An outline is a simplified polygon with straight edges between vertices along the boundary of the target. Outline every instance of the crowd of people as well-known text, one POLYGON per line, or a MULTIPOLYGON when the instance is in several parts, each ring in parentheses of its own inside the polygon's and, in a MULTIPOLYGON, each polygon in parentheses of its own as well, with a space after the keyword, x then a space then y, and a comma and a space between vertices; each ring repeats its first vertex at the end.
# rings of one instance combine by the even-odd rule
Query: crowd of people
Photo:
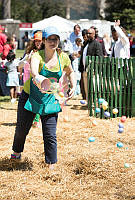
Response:
MULTIPOLYGON (((88 29, 81 30, 81 28, 77 23, 74 27, 73 31, 66 40, 59 44, 59 48, 66 53, 67 53, 71 61, 71 64, 75 74, 76 83, 75 96, 82 94, 83 99, 88 99, 87 90, 87 70, 85 64, 85 60, 87 55, 94 56, 101 56, 106 57, 106 56, 118 58, 130 58, 130 56, 135 57, 135 38, 131 34, 127 34, 123 27, 120 26, 120 20, 116 20, 114 26, 111 31, 112 33, 110 37, 107 32, 103 37, 99 37, 99 31, 96 27, 92 26, 88 29)), ((10 77, 10 73, 15 73, 15 70, 8 70, 9 62, 7 58, 9 52, 13 51, 15 54, 17 47, 16 39, 14 34, 11 36, 7 36, 3 33, 4 29, 0 25, 0 48, 1 62, 1 66, 5 66, 10 77)), ((22 39, 24 44, 25 53, 22 62, 26 57, 30 57, 33 52, 36 45, 33 41, 37 41, 33 38, 29 39, 28 35, 27 31, 22 39)), ((30 73, 30 67, 29 62, 26 62, 21 71, 19 66, 21 62, 13 62, 16 63, 16 74, 20 72, 19 81, 23 83, 20 85, 24 85, 25 82, 30 73)), ((12 87, 13 87, 15 92, 15 86, 19 89, 15 93, 20 93, 20 90, 18 86, 18 80, 16 85, 12 83, 10 86, 9 77, 8 80, 7 86, 9 86, 12 92, 12 87)), ((12 95, 10 91, 11 97, 11 102, 15 102, 16 94, 12 95)), ((37 29, 35 33, 38 31, 37 29)), ((33 36, 34 38, 34 31, 33 36)), ((40 49, 40 44, 39 47, 40 49)))
MULTIPOLYGON (((87 55, 94 56, 108 56, 118 58, 129 58, 130 56, 135 57, 135 38, 129 34, 127 35, 126 31, 120 26, 120 20, 116 20, 114 27, 111 29, 112 33, 110 37, 107 32, 103 37, 99 36, 97 27, 92 26, 88 29, 81 30, 81 28, 77 23, 74 27, 73 31, 66 40, 59 44, 59 48, 60 48, 66 53, 67 53, 71 61, 72 67, 75 73, 76 85, 75 96, 82 94, 83 98, 87 100, 88 97, 87 92, 87 71, 85 65, 85 59, 87 55)), ((7 68, 6 65, 5 64, 7 60, 7 56, 10 51, 16 52, 17 45, 14 33, 12 36, 7 36, 3 33, 4 29, 0 25, 0 48, 1 62, 1 66, 3 65, 7 68)), ((31 51, 32 46, 33 37, 31 40, 28 36, 28 32, 24 32, 26 33, 22 39, 24 44, 25 53, 26 55, 24 57, 29 54, 31 55, 30 51, 31 51)), ((19 82, 22 82, 22 86, 25 82, 25 80, 29 73, 29 62, 26 62, 21 73, 18 69, 20 68, 17 66, 16 75, 19 71, 20 74, 19 78, 19 82)), ((15 93, 20 93, 20 88, 19 90, 18 84, 10 86, 8 81, 7 86, 11 87, 13 86, 15 91, 15 86, 17 86, 17 92, 15 93)), ((11 94, 11 102, 15 102, 15 98, 11 94)), ((6 71, 10 73, 10 69, 6 71)))
POLYGON ((41 80, 56 79, 58 83, 64 71, 69 82, 70 88, 68 92, 68 99, 82 94, 82 98, 88 100, 88 92, 86 56, 100 56, 104 57, 108 56, 116 58, 130 58, 130 53, 133 57, 134 55, 135 44, 131 37, 129 38, 124 29, 120 25, 120 20, 117 20, 112 30, 112 38, 106 33, 102 38, 98 34, 98 30, 96 27, 92 26, 87 29, 81 30, 81 27, 77 23, 74 27, 74 30, 64 42, 61 46, 60 43, 60 34, 56 27, 47 27, 44 31, 36 30, 33 34, 33 39, 25 41, 25 52, 23 57, 19 59, 16 59, 16 48, 15 37, 13 36, 8 37, 1 31, 5 30, 0 26, 0 52, 3 65, 6 69, 8 76, 6 85, 10 88, 11 103, 16 102, 17 92, 16 88, 19 86, 19 78, 23 80, 23 90, 20 95, 18 104, 17 121, 13 144, 13 154, 11 154, 11 159, 20 159, 24 148, 26 137, 33 123, 34 117, 38 122, 41 118, 42 125, 45 156, 45 161, 48 165, 50 167, 57 162, 57 147, 56 130, 58 117, 58 113, 62 111, 61 104, 53 94, 43 93, 41 91, 38 84, 32 80, 38 80, 41 84, 41 80), (20 75, 18 78, 18 71, 20 75))
POLYGON ((76 84, 76 88, 75 95, 82 94, 83 99, 88 99, 88 90, 87 75, 86 56, 101 56, 105 57, 107 56, 117 58, 129 59, 131 55, 132 56, 135 56, 133 52, 134 50, 134 42, 133 38, 129 37, 124 28, 120 26, 120 20, 116 20, 114 26, 111 31, 111 35, 110 37, 107 33, 102 36, 104 37, 100 37, 98 33, 99 33, 97 27, 92 26, 88 29, 81 30, 81 28, 79 25, 75 25, 73 33, 71 33, 69 37, 66 41, 65 52, 68 52, 71 60, 72 66, 75 72, 76 84), (80 46, 78 47, 81 47, 78 52, 76 50, 76 40, 80 40, 80 46), (76 55, 76 51, 79 54, 77 54, 77 58, 73 55, 76 55), (73 66, 75 62, 76 66, 73 66))

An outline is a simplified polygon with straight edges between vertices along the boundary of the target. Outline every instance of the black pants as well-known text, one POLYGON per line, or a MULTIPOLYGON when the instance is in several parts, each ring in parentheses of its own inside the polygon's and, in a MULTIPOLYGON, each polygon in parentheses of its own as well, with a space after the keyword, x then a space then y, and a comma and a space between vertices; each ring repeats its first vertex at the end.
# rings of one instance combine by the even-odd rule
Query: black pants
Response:
MULTIPOLYGON (((13 151, 14 151, 18 153, 23 152, 25 141, 31 127, 36 114, 29 111, 24 108, 24 106, 29 96, 28 94, 23 91, 19 99, 17 117, 17 122, 14 139, 13 144, 13 151)), ((44 144, 45 158, 46 163, 51 164, 53 164, 57 162, 57 145, 56 130, 58 115, 57 113, 55 114, 53 114, 41 116, 42 127, 44 144)))

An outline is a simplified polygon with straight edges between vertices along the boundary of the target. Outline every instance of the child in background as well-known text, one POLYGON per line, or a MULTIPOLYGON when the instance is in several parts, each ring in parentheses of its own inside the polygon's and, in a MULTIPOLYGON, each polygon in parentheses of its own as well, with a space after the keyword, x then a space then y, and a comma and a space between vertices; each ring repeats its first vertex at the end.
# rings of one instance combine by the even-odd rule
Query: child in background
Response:
POLYGON ((15 53, 11 50, 10 50, 7 56, 8 63, 7 61, 5 64, 5 66, 8 72, 7 83, 6 81, 6 86, 10 87, 10 93, 11 99, 11 103, 14 103, 16 100, 17 95, 16 88, 18 85, 19 87, 19 80, 17 70, 18 65, 18 61, 14 58, 16 57, 15 53))
POLYGON ((75 73, 76 84, 75 95, 76 96, 80 94, 80 84, 81 74, 78 69, 79 61, 80 53, 82 44, 82 40, 80 38, 76 38, 75 43, 75 45, 73 45, 73 52, 72 56, 74 60, 73 59, 72 66, 75 73))
POLYGON ((26 51, 24 55, 19 64, 20 71, 22 71, 22 69, 24 70, 23 79, 24 84, 29 78, 30 76, 30 60, 33 53, 40 49, 41 49, 42 43, 42 32, 36 32, 34 35, 34 39, 31 39, 28 44, 26 48, 26 51))
MULTIPOLYGON (((20 69, 21 69, 25 70, 23 72, 23 83, 25 83, 30 77, 30 63, 31 55, 38 50, 41 49, 42 43, 42 32, 39 31, 34 34, 34 39, 33 39, 29 41, 27 46, 26 48, 26 52, 23 59, 21 60, 19 65, 20 69)), ((38 114, 37 113, 33 122, 33 127, 39 127, 39 125, 40 115, 38 114)))

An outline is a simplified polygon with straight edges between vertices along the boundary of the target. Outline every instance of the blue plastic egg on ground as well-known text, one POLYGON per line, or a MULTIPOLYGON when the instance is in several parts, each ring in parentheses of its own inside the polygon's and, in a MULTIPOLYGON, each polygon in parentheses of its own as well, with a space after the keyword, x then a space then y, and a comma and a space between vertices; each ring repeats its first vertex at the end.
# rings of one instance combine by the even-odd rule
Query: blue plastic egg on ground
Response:
POLYGON ((100 103, 98 104, 102 104, 105 100, 103 98, 99 98, 98 102, 100 103))
POLYGON ((119 142, 118 141, 117 146, 118 148, 122 148, 123 147, 123 143, 119 142))
POLYGON ((100 108, 96 108, 95 111, 96 113, 100 113, 100 108))
POLYGON ((119 123, 119 128, 124 128, 124 125, 121 123, 119 123))
POLYGON ((95 140, 95 138, 93 137, 89 137, 88 141, 89 139, 89 142, 94 142, 95 140))
POLYGON ((127 163, 125 163, 124 166, 125 168, 129 168, 131 166, 127 163))
POLYGON ((118 131, 118 133, 121 133, 125 130, 123 128, 119 128, 118 131))
POLYGON ((104 113, 105 118, 106 117, 110 117, 110 113, 106 111, 104 113))
POLYGON ((82 104, 86 104, 86 101, 84 100, 80 100, 81 105, 82 104))

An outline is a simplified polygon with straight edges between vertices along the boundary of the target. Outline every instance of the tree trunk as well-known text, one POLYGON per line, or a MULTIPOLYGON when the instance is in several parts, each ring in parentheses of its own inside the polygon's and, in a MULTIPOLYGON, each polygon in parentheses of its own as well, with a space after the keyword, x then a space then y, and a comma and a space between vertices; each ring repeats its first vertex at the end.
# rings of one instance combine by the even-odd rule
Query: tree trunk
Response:
POLYGON ((3 19, 10 19, 11 17, 11 0, 2 0, 2 13, 3 19))
POLYGON ((97 0, 96 3, 97 4, 96 11, 96 18, 99 19, 100 15, 100 10, 101 0, 97 0))
POLYGON ((68 0, 66 0, 66 19, 70 19, 70 1, 68 0))

